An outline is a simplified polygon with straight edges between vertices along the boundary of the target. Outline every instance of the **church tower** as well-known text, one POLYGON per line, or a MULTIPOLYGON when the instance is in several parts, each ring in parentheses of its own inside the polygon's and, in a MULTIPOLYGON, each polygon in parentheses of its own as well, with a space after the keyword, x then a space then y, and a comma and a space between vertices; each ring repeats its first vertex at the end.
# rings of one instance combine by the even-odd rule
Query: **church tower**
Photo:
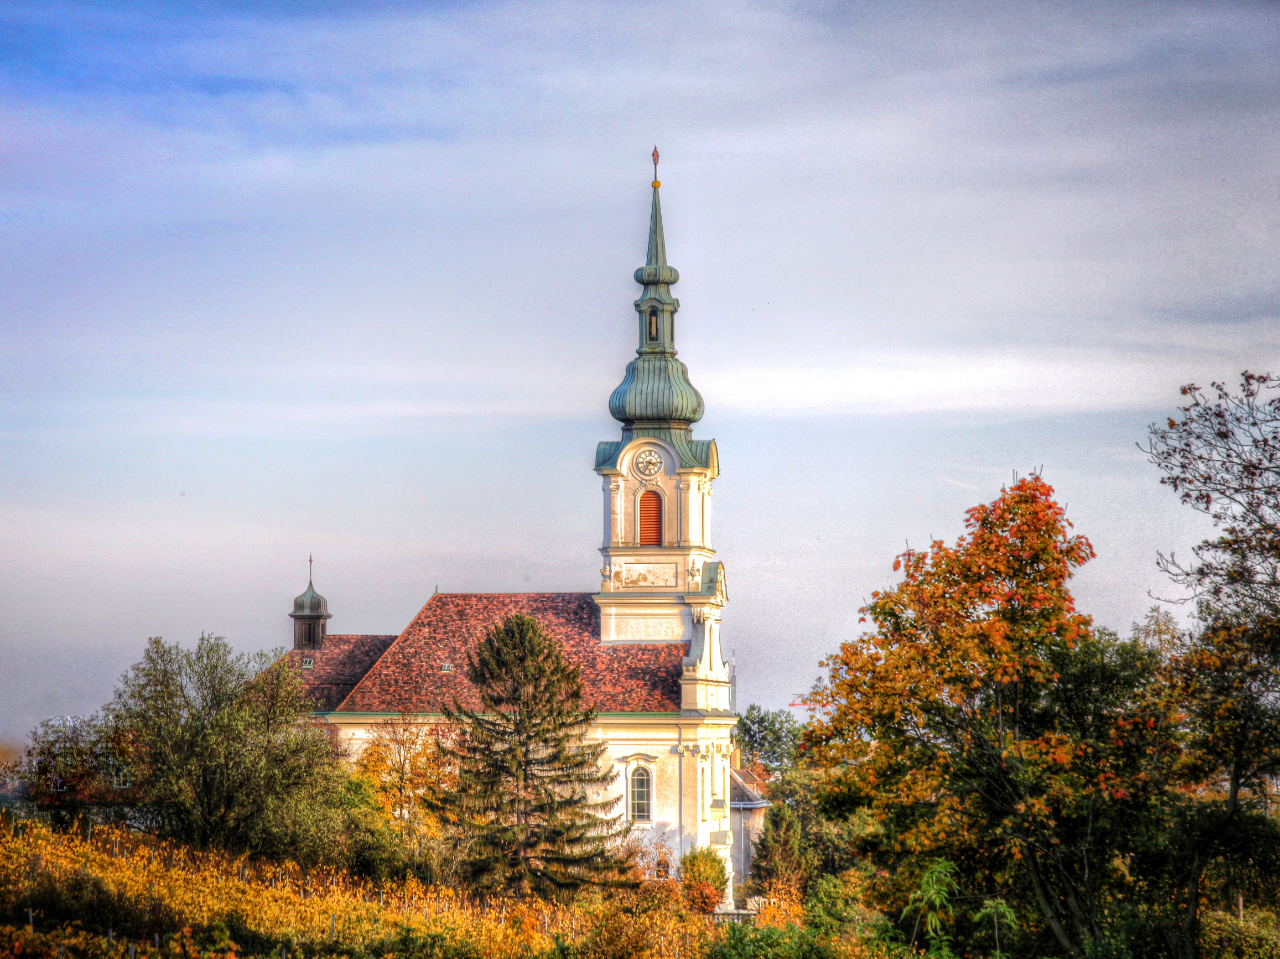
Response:
POLYGON ((315 591, 310 571, 311 561, 309 558, 309 580, 307 589, 294 599, 294 611, 288 615, 294 620, 294 650, 320 650, 323 646, 326 634, 326 621, 332 617, 328 610, 326 599, 315 591))
POLYGON ((720 646, 720 613, 727 601, 724 571, 712 548, 710 502, 713 481, 719 473, 715 440, 694 440, 691 426, 703 417, 704 404, 675 348, 675 317, 680 305, 669 290, 680 278, 676 269, 667 264, 658 181, 654 179, 647 262, 634 273, 643 290, 636 301, 638 349, 609 400, 610 414, 622 424, 621 440, 601 442, 597 447, 595 470, 603 479, 603 561, 601 591, 594 597, 601 610, 601 639, 605 644, 689 642, 689 651, 682 664, 681 705, 683 714, 724 715, 731 710, 730 677, 720 646))

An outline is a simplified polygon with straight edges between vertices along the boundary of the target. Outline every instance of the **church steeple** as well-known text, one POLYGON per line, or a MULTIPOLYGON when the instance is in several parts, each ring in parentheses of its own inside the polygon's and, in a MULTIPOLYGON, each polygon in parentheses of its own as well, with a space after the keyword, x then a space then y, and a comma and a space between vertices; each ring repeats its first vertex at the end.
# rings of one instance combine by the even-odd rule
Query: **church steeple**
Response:
POLYGON ((701 419, 704 411, 703 399, 689 381, 687 367, 676 358, 674 339, 674 318, 680 302, 671 295, 670 287, 679 280, 678 271, 667 264, 660 200, 660 183, 656 178, 657 152, 654 148, 655 174, 646 265, 636 270, 635 279, 644 289, 634 304, 637 314, 639 340, 636 358, 628 364, 624 379, 609 398, 611 416, 623 423, 623 443, 629 442, 634 436, 652 436, 666 439, 681 447, 691 439, 689 426, 701 419))

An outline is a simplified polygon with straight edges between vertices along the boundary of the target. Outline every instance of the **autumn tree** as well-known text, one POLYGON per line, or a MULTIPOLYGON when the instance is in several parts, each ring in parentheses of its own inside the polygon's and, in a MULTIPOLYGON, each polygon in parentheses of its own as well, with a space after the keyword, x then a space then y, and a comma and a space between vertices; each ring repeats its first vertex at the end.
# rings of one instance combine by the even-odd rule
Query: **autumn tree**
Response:
POLYGON ((24 749, 10 765, 26 800, 38 811, 47 815, 55 827, 64 828, 80 820, 129 824, 136 800, 126 768, 127 744, 100 714, 88 716, 63 716, 43 721, 32 732, 24 749))
POLYGON ((1207 621, 1261 616, 1280 620, 1280 382, 1274 376, 1243 372, 1238 394, 1219 383, 1212 383, 1212 394, 1191 383, 1180 389, 1187 402, 1176 416, 1150 426, 1148 443, 1143 449, 1164 475, 1160 481, 1177 492, 1182 502, 1209 516, 1221 533, 1196 546, 1194 563, 1181 563, 1172 555, 1160 557, 1160 564, 1175 581, 1190 588, 1201 606, 1201 617, 1207 621))
POLYGON ((440 823, 432 809, 449 785, 445 782, 447 773, 441 752, 438 726, 402 711, 398 716, 376 723, 355 764, 356 773, 371 784, 379 807, 411 850, 417 853, 428 836, 439 833, 440 823))
POLYGON ((1152 924, 1172 957, 1195 959, 1199 949, 1201 909, 1206 900, 1223 904, 1246 895, 1273 899, 1280 890, 1280 825, 1271 814, 1273 777, 1280 769, 1280 672, 1274 665, 1280 658, 1280 632, 1271 620, 1250 624, 1218 624, 1187 634, 1163 671, 1167 679, 1169 699, 1180 707, 1182 785, 1185 791, 1179 802, 1166 804, 1167 816, 1134 851, 1130 865, 1146 887, 1152 924))
POLYGON ((1056 948, 1071 956, 1098 955, 1116 935, 1107 906, 1124 891, 1115 881, 1114 863, 1147 829, 1168 797, 1175 717, 1157 686, 1155 653, 1097 630, 1076 610, 1067 579, 1094 554, 1087 540, 1073 533, 1049 486, 1035 475, 1005 489, 995 502, 969 510, 965 533, 953 548, 937 540, 924 552, 908 551, 894 563, 904 578, 896 589, 875 593, 863 613, 875 627, 827 661, 829 680, 810 697, 818 713, 811 736, 816 756, 834 771, 828 802, 872 810, 884 830, 875 854, 879 862, 904 876, 897 907, 904 908, 910 879, 935 857, 958 863, 988 895, 1008 890, 1039 915, 1035 924, 1048 930, 1056 948))
POLYGON ((456 776, 446 756, 450 728, 405 712, 377 724, 355 763, 355 774, 371 788, 377 808, 398 837, 410 867, 431 882, 440 883, 453 879, 468 839, 454 828, 441 811, 447 798, 456 788, 456 776))
POLYGON ((1270 812, 1275 777, 1280 773, 1280 395, 1275 377, 1243 373, 1238 394, 1215 382, 1211 394, 1192 384, 1181 389, 1187 401, 1176 416, 1151 426, 1146 452, 1183 503, 1210 517, 1219 533, 1195 547, 1195 562, 1181 563, 1171 555, 1158 557, 1161 567, 1196 600, 1197 624, 1178 633, 1149 617, 1143 631, 1158 629, 1168 641, 1167 672, 1177 700, 1185 710, 1185 765, 1194 772, 1199 786, 1172 818, 1162 838, 1140 862, 1150 882, 1164 891, 1161 930, 1172 954, 1190 959, 1197 953, 1200 901, 1259 895, 1274 896, 1280 871, 1280 830, 1270 812))
POLYGON ((723 903, 728 886, 728 874, 723 857, 708 845, 691 849, 680 859, 680 876, 682 889, 686 902, 696 911, 711 914, 723 903))
POLYGON ((478 691, 481 708, 473 711, 455 704, 445 713, 457 727, 460 739, 448 754, 457 767, 458 787, 450 806, 474 839, 466 864, 473 882, 480 890, 549 897, 569 893, 585 885, 616 883, 627 867, 616 842, 624 835, 616 816, 608 815, 620 800, 600 795, 617 778, 613 770, 603 768, 604 743, 586 741, 585 735, 597 713, 582 702, 583 688, 579 670, 565 660, 558 644, 533 617, 516 614, 491 628, 468 659, 468 677, 478 691))

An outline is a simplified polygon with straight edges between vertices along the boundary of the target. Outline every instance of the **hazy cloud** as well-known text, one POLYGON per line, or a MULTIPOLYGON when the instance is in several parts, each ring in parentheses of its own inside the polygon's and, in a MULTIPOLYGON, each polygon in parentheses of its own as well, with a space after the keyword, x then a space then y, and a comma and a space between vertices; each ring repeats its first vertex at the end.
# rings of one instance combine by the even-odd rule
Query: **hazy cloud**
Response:
MULTIPOLYGON (((734 633, 748 695, 777 699, 791 691, 751 677, 750 660, 786 637, 802 688, 819 654, 842 639, 904 538, 957 532, 962 508, 993 495, 1010 471, 1045 464, 1105 548, 1080 587, 1101 617, 1121 627, 1150 601, 1153 549, 1191 542, 1202 530, 1166 499, 1133 447, 1145 423, 1176 401, 1178 385, 1277 367, 1280 356, 1280 8, 1268 3, 517 3, 7 4, 0 18, 0 550, 12 603, 0 640, 10 661, 90 637, 106 663, 122 664, 145 634, 221 628, 246 645, 276 643, 298 556, 323 546, 350 629, 398 629, 442 576, 456 588, 591 588, 598 489, 588 461, 594 441, 615 434, 604 404, 633 348, 632 271, 643 254, 651 146, 659 143, 669 255, 681 272, 678 340, 722 447, 721 544, 736 579, 734 633), (540 495, 555 527, 532 529, 523 498, 540 495), (217 594, 217 615, 192 613, 184 598, 196 589, 217 594)), ((2 730, 56 706, 37 695, 2 730)), ((32 689, 33 664, 13 681, 32 689)))

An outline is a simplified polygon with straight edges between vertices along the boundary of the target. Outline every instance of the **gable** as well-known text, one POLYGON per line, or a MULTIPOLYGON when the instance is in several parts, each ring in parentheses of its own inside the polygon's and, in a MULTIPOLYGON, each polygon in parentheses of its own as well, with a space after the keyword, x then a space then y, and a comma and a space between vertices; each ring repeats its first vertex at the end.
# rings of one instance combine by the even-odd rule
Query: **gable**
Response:
POLYGON ((600 613, 591 593, 531 593, 523 594, 436 594, 336 709, 340 713, 437 713, 455 701, 465 708, 480 708, 479 698, 466 676, 467 657, 490 628, 515 612, 533 616, 558 641, 567 660, 580 669, 584 687, 584 702, 602 712, 679 713, 681 661, 687 653, 687 643, 633 644, 609 647, 600 642, 600 613))

